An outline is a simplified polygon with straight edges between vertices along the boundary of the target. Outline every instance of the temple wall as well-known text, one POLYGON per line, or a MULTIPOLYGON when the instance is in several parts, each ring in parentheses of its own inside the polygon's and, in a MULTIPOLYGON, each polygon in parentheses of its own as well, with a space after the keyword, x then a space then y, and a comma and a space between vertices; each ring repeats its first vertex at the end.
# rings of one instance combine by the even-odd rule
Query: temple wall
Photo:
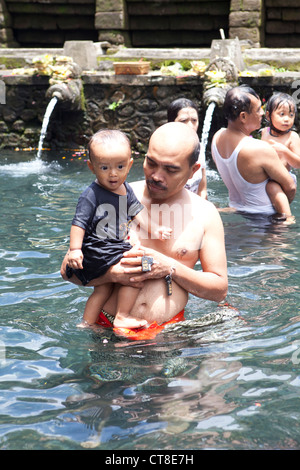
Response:
MULTIPOLYGON (((85 147, 88 137, 101 128, 119 128, 130 137, 134 150, 143 151, 147 148, 148 140, 154 129, 165 122, 167 118, 166 111, 168 104, 174 99, 184 96, 194 100, 199 109, 199 138, 201 132, 205 115, 205 108, 202 103, 203 81, 199 76, 182 77, 164 76, 118 76, 100 72, 82 76, 84 99, 84 109, 80 111, 66 111, 60 103, 57 104, 51 117, 44 146, 52 149, 85 147)), ((0 101, 0 148, 20 148, 37 147, 43 118, 48 102, 46 94, 49 85, 47 76, 3 76, 0 82, 5 84, 5 100, 0 101)), ((298 72, 289 75, 283 74, 271 77, 248 77, 240 78, 240 82, 246 82, 260 94, 261 98, 268 99, 274 90, 286 92, 292 94, 297 91, 292 87, 300 83, 298 72)), ((218 107, 213 116, 212 133, 225 124, 221 111, 218 107)))
POLYGON ((220 37, 219 29, 223 28, 226 38, 234 38, 238 36, 240 40, 246 40, 254 47, 300 47, 300 0, 143 0, 0 0, 0 43, 10 48, 17 44, 22 47, 62 47, 65 41, 76 40, 108 41, 112 44, 124 44, 129 47, 208 47, 212 40, 220 37))

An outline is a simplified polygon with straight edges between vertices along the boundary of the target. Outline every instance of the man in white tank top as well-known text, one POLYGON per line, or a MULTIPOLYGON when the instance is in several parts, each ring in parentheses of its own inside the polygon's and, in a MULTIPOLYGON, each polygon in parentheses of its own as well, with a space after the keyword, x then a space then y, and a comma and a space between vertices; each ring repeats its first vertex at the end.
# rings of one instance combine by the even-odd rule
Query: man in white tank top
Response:
POLYGON ((261 101, 256 93, 252 88, 243 85, 231 89, 227 92, 224 103, 224 114, 228 121, 228 127, 220 129, 213 137, 212 146, 212 155, 218 170, 229 192, 229 205, 236 210, 250 214, 272 215, 276 212, 266 192, 266 184, 270 178, 280 184, 291 203, 294 198, 296 191, 295 182, 280 160, 275 150, 267 143, 251 137, 251 133, 260 128, 263 113, 261 101))

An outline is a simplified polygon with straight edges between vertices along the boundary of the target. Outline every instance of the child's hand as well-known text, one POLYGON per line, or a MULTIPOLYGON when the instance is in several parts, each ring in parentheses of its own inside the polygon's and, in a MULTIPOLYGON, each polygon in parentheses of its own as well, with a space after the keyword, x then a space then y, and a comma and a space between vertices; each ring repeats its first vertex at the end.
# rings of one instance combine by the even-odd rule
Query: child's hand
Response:
POLYGON ((287 146, 272 139, 269 140, 269 141, 274 150, 276 151, 279 157, 283 157, 287 150, 287 146))
POLYGON ((71 250, 69 251, 68 264, 71 268, 76 269, 83 269, 82 260, 83 262, 83 254, 81 249, 74 249, 76 250, 71 250))
POLYGON ((162 240, 170 239, 173 231, 172 229, 168 227, 160 226, 154 233, 155 237, 162 240))

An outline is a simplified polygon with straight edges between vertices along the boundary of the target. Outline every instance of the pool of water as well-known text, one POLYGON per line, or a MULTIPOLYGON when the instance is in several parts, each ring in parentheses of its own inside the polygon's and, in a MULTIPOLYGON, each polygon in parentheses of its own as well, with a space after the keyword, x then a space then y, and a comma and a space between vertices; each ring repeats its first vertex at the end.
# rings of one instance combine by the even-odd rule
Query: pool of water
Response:
MULTIPOLYGON (((165 330, 155 340, 144 342, 131 342, 115 337, 111 331, 99 329, 99 333, 77 329, 90 290, 63 281, 58 271, 67 247, 70 225, 78 195, 92 179, 82 153, 43 154, 43 162, 35 160, 34 152, 2 152, 0 159, 1 226, 0 269, 0 449, 26 449, 175 450, 228 449, 300 449, 300 413, 299 409, 300 371, 299 259, 300 251, 299 223, 300 219, 299 192, 292 206, 297 221, 293 226, 271 225, 263 220, 251 220, 236 214, 221 213, 225 229, 229 279, 228 301, 239 311, 217 307, 215 303, 191 296, 185 314, 190 327, 165 330)), ((227 190, 212 167, 208 172, 208 194, 211 201, 223 208, 227 203, 227 190)), ((139 158, 134 164, 130 177, 131 181, 142 178, 142 166, 139 158)))

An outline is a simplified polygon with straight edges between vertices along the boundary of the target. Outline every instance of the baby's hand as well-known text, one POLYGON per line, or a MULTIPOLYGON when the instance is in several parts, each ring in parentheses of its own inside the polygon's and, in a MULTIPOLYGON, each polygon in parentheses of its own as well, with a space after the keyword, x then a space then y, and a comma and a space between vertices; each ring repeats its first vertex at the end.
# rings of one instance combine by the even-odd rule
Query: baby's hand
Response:
POLYGON ((278 154, 280 156, 284 154, 287 150, 287 146, 272 139, 269 140, 271 141, 269 141, 271 145, 278 154))
POLYGON ((155 237, 162 240, 170 239, 173 231, 172 229, 167 227, 161 226, 154 232, 155 237))
POLYGON ((83 254, 81 249, 75 249, 69 251, 68 260, 68 264, 71 268, 76 269, 83 269, 82 260, 83 262, 83 254))

